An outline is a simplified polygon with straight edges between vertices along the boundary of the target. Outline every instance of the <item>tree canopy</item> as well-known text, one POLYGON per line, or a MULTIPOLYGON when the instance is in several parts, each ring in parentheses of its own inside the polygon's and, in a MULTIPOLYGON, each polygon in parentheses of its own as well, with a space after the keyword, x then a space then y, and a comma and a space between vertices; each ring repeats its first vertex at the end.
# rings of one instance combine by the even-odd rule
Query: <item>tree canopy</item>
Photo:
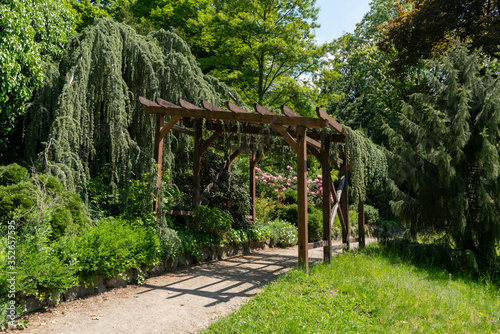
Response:
POLYGON ((298 82, 300 77, 318 69, 327 50, 327 45, 317 46, 314 40, 313 29, 317 26, 316 22, 318 10, 314 5, 316 1, 308 0, 261 0, 257 1, 226 1, 216 2, 216 14, 206 21, 202 34, 202 42, 212 54, 207 58, 200 60, 203 68, 229 84, 235 86, 241 94, 249 102, 273 106, 288 101, 284 96, 298 82))
POLYGON ((398 53, 392 65, 400 71, 405 67, 417 64, 418 60, 429 58, 435 54, 444 52, 455 35, 465 41, 469 41, 472 49, 481 49, 489 55, 498 57, 500 41, 498 30, 500 26, 500 1, 489 0, 408 0, 409 7, 398 6, 398 15, 387 24, 386 38, 380 44, 382 49, 390 52, 393 47, 398 53))
MULTIPOLYGON (((0 146, 8 146, 8 137, 12 132, 16 117, 24 113, 26 103, 30 100, 35 87, 42 82, 43 62, 58 61, 63 55, 65 44, 72 33, 73 16, 67 8, 56 0, 38 0, 16 1, 0 1, 0 114, 0 146)), ((0 152, 6 152, 6 147, 0 147, 0 152)))

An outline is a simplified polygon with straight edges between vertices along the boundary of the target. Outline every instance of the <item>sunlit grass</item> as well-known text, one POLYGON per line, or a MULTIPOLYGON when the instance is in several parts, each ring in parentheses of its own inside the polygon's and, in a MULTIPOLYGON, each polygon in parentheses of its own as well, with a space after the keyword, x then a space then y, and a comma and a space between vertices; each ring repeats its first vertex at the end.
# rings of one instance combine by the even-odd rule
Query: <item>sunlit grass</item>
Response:
POLYGON ((379 255, 379 246, 373 245, 365 252, 343 254, 333 259, 331 266, 321 265, 311 268, 309 276, 300 271, 291 271, 254 298, 235 313, 218 321, 209 328, 205 333, 334 333, 338 332, 363 333, 498 333, 500 329, 500 293, 498 287, 464 278, 458 278, 439 270, 430 268, 422 269, 403 263, 396 258, 386 258, 379 255))

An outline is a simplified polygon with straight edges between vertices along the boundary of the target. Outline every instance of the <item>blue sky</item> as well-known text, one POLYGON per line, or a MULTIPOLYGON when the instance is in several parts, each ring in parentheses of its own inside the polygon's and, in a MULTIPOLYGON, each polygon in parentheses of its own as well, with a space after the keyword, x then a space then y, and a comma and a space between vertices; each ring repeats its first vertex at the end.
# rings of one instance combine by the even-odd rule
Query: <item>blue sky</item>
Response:
POLYGON ((316 6, 321 8, 320 9, 317 22, 321 24, 321 28, 316 29, 316 40, 320 43, 329 42, 339 37, 345 32, 353 32, 357 23, 361 21, 364 15, 368 12, 370 8, 369 4, 371 0, 316 0, 316 6))

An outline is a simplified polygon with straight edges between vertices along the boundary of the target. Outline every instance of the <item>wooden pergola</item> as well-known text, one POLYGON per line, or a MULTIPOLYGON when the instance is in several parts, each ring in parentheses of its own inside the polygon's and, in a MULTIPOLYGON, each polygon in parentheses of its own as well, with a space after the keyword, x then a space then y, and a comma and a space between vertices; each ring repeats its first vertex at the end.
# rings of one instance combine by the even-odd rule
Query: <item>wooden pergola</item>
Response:
MULTIPOLYGON (((250 192, 252 207, 252 217, 255 222, 256 174, 255 169, 263 154, 257 155, 254 145, 256 143, 255 136, 262 136, 282 138, 283 142, 291 147, 297 156, 298 239, 298 266, 308 271, 308 249, 324 247, 324 261, 330 264, 332 255, 332 226, 337 213, 341 222, 343 244, 335 248, 350 248, 348 185, 348 160, 344 151, 339 158, 331 156, 330 149, 332 143, 345 143, 345 129, 331 117, 318 107, 316 110, 318 118, 303 117, 285 106, 280 107, 283 115, 278 115, 257 104, 254 105, 255 113, 251 113, 229 102, 226 103, 227 110, 213 105, 205 101, 201 101, 201 108, 179 98, 178 105, 159 98, 154 102, 139 96, 139 102, 145 106, 145 113, 156 114, 156 122, 154 155, 158 168, 158 186, 161 180, 162 164, 163 138, 171 129, 194 137, 193 190, 193 208, 201 204, 210 191, 219 181, 221 175, 229 172, 232 161, 242 153, 250 155, 250 192), (323 187, 323 241, 308 243, 307 154, 314 155, 322 165, 323 187), (230 152, 221 171, 215 176, 210 175, 202 153, 210 146, 230 152), (239 147, 220 147, 213 143, 224 133, 245 134, 245 140, 241 142, 239 147), (203 166, 211 178, 211 182, 201 191, 201 172, 203 166), (340 170, 340 179, 336 189, 331 177, 332 165, 340 170), (321 136, 318 129, 328 127, 334 129, 333 133, 321 136), (203 121, 206 129, 212 133, 205 141, 202 135, 203 121), (165 122, 165 115, 171 116, 169 120, 165 122), (183 125, 175 125, 181 120, 183 125), (262 125, 269 125, 271 130, 262 125)), ((359 237, 360 246, 364 246, 364 202, 359 201, 358 213, 359 237)), ((156 200, 154 209, 158 215, 158 202, 156 200)))

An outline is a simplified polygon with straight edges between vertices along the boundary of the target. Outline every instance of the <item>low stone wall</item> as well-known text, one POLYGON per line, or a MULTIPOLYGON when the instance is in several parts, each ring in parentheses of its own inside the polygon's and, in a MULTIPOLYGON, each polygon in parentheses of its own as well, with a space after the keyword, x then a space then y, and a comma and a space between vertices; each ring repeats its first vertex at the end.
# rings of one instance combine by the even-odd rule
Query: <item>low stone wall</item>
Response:
MULTIPOLYGON (((137 269, 130 269, 123 273, 111 278, 106 278, 101 275, 97 276, 92 279, 93 283, 87 286, 82 282, 77 286, 70 288, 63 293, 55 292, 41 301, 34 296, 16 296, 17 302, 27 312, 35 311, 45 306, 55 305, 62 301, 70 301, 103 292, 109 289, 125 287, 128 284, 132 284, 136 283, 139 277, 139 273, 137 269)), ((269 249, 269 241, 265 242, 251 242, 238 246, 230 244, 223 247, 213 247, 200 249, 203 255, 203 262, 207 262, 220 260, 234 256, 250 254, 251 251, 269 249)), ((148 269, 144 276, 149 277, 180 268, 187 267, 197 263, 197 259, 189 254, 183 254, 175 261, 171 260, 148 269)))

